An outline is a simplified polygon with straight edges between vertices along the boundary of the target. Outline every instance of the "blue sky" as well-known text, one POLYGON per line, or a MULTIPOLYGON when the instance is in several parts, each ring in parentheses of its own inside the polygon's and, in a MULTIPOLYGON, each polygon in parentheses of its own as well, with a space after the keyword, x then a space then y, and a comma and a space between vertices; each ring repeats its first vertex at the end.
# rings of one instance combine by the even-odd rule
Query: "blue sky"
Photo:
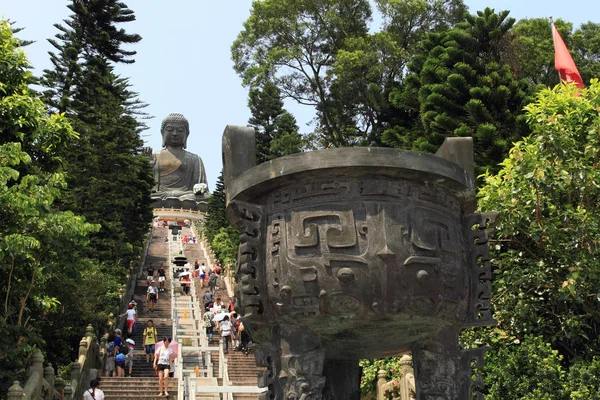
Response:
MULTIPOLYGON (((119 66, 117 70, 122 76, 129 77, 135 91, 139 93, 141 100, 149 104, 146 111, 155 118, 147 122, 151 128, 144 133, 147 144, 157 151, 161 146, 160 121, 170 112, 182 112, 190 122, 191 133, 188 142, 188 150, 200 155, 204 161, 211 191, 221 170, 221 135, 226 124, 246 125, 250 115, 247 105, 247 90, 241 86, 241 81, 232 68, 230 57, 230 47, 249 14, 252 0, 124 0, 135 13, 137 20, 125 26, 128 31, 140 34, 144 39, 133 48, 137 53, 134 64, 119 66)), ((37 41, 25 49, 37 73, 50 66, 48 51, 52 48, 45 39, 55 36, 57 30, 52 26, 70 15, 65 0, 3 0, 0 15, 17 22, 17 26, 26 28, 19 37, 37 41)), ((582 0, 464 0, 472 12, 487 7, 510 10, 513 18, 546 17, 561 18, 578 26, 591 18, 595 23, 600 21, 600 1, 582 0)), ((286 101, 286 106, 297 118, 302 132, 310 132, 312 128, 308 124, 314 115, 310 109, 286 101)))

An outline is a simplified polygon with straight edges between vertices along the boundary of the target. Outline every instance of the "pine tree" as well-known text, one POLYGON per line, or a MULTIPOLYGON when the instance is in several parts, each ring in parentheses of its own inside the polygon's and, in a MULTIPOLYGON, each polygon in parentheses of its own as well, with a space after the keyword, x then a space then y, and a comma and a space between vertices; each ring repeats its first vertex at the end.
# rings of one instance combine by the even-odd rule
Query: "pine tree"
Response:
POLYGON ((114 74, 114 63, 132 63, 134 51, 124 50, 125 45, 137 43, 142 39, 139 35, 128 33, 116 24, 133 21, 136 17, 124 2, 113 0, 73 0, 68 7, 73 13, 63 25, 55 24, 60 33, 50 41, 58 53, 50 53, 54 69, 45 71, 41 84, 48 88, 45 93, 50 109, 65 113, 74 128, 80 135, 78 142, 65 154, 68 191, 60 206, 86 216, 89 221, 100 224, 102 228, 92 239, 92 249, 89 255, 110 265, 128 266, 130 260, 139 253, 152 216, 150 192, 153 183, 151 167, 146 157, 141 155, 143 142, 139 136, 145 125, 136 119, 144 105, 137 98, 137 94, 131 91, 127 80, 114 74))
POLYGON ((280 156, 296 153, 301 151, 304 143, 295 119, 289 112, 284 109, 284 105, 281 96, 281 91, 271 82, 267 82, 259 89, 252 89, 249 94, 249 98, 248 105, 252 115, 248 122, 250 126, 255 127, 256 137, 256 149, 257 163, 261 163, 280 156))
POLYGON ((481 173, 488 169, 497 170, 499 163, 505 158, 512 143, 529 133, 521 110, 528 102, 528 82, 515 77, 505 57, 509 46, 508 33, 514 22, 513 18, 508 18, 508 10, 497 14, 490 8, 475 15, 467 15, 467 22, 459 23, 452 29, 438 33, 429 33, 421 45, 421 51, 414 59, 410 69, 412 73, 407 78, 404 93, 395 98, 396 104, 403 109, 417 106, 424 132, 409 130, 414 136, 407 140, 402 138, 386 138, 391 142, 411 143, 413 150, 435 152, 447 136, 470 136, 474 137, 476 172, 481 173))

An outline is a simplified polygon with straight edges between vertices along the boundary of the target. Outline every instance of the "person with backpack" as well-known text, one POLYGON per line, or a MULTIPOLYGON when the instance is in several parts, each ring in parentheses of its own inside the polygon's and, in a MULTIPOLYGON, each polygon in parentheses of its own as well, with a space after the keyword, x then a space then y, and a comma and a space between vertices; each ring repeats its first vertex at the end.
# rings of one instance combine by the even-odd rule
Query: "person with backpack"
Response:
POLYGON ((127 342, 122 342, 118 349, 117 355, 115 357, 115 362, 117 373, 117 377, 125 377, 125 369, 127 358, 129 352, 129 348, 127 342))
POLYGON ((213 336, 213 329, 215 325, 213 321, 214 315, 215 314, 211 311, 205 311, 204 315, 203 316, 203 324, 206 330, 206 336, 207 334, 209 340, 211 340, 213 336))
POLYGON ((100 381, 98 378, 94 379, 90 382, 90 389, 86 390, 83 395, 83 399, 86 400, 104 400, 105 396, 102 390, 98 388, 99 386, 100 381))
POLYGON ((113 334, 109 335, 107 342, 105 345, 105 352, 106 356, 105 367, 105 376, 107 377, 111 376, 115 376, 115 362, 116 350, 114 342, 115 338, 114 332, 113 334))
POLYGON ((225 316, 219 325, 221 331, 221 335, 223 339, 224 353, 224 354, 228 354, 229 342, 231 338, 232 325, 230 321, 228 316, 225 316))
POLYGON ((150 364, 150 357, 154 355, 155 350, 155 346, 157 338, 157 332, 153 325, 153 321, 148 319, 147 326, 143 332, 143 345, 145 350, 146 356, 146 362, 150 364))
POLYGON ((218 288, 217 287, 217 283, 218 275, 214 273, 213 272, 210 276, 209 281, 209 288, 213 294, 218 288))

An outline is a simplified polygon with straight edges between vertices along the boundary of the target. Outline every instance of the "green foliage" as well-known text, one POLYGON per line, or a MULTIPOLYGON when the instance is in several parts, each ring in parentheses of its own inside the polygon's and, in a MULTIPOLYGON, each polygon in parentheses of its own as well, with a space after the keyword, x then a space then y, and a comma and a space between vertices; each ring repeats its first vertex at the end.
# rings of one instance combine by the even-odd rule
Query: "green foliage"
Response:
POLYGON ((504 344, 486 353, 484 370, 485 382, 486 400, 499 400, 512 399, 517 400, 566 399, 567 374, 561 363, 561 358, 554 349, 540 337, 526 336, 522 342, 515 344, 504 344))
POLYGON ((256 137, 256 153, 257 163, 261 163, 280 156, 292 154, 300 152, 304 145, 304 141, 298 130, 295 118, 283 108, 283 103, 280 90, 271 82, 267 82, 260 88, 251 89, 249 95, 249 100, 248 104, 252 115, 248 122, 250 126, 255 127, 256 137))
MULTIPOLYGON (((87 223, 84 218, 69 211, 56 210, 55 205, 60 199, 66 186, 64 174, 51 168, 62 163, 61 157, 67 145, 74 142, 77 137, 64 115, 48 115, 42 101, 28 86, 32 81, 28 63, 17 39, 13 37, 10 24, 0 20, 0 113, 3 117, 0 121, 0 222, 0 286, 1 290, 0 323, 3 339, 0 345, 0 393, 4 393, 12 380, 19 375, 34 347, 42 347, 51 337, 43 329, 46 321, 57 316, 67 304, 64 293, 56 289, 77 281, 88 261, 77 257, 89 242, 88 236, 100 228, 96 225, 87 223)), ((76 344, 71 343, 69 351, 74 352, 76 344)), ((74 334, 80 336, 84 333, 81 329, 74 334)))
POLYGON ((348 38, 364 36, 367 32, 367 23, 371 15, 371 10, 367 0, 264 0, 253 2, 250 16, 232 47, 232 56, 235 71, 242 77, 244 84, 252 88, 260 87, 270 81, 278 87, 285 97, 289 97, 301 104, 315 107, 318 115, 318 130, 325 143, 339 146, 351 143, 351 138, 344 135, 347 122, 342 105, 328 93, 331 82, 328 71, 334 63, 337 52, 348 38))
POLYGON ((400 369, 400 360, 401 356, 394 356, 396 357, 391 357, 379 359, 364 359, 359 361, 359 364, 362 369, 362 373, 360 387, 362 396, 367 396, 376 393, 376 387, 379 369, 386 371, 386 380, 390 380, 394 378, 398 377, 400 369))
POLYGON ((484 187, 479 190, 479 205, 483 211, 501 210, 501 217, 497 223, 495 237, 490 243, 495 271, 492 296, 498 327, 478 329, 465 334, 465 342, 471 344, 492 344, 493 348, 488 354, 489 363, 485 377, 491 399, 510 398, 536 399, 540 398, 559 399, 599 398, 598 379, 584 380, 598 368, 599 347, 597 341, 600 316, 598 309, 598 289, 600 285, 600 215, 599 130, 600 84, 594 79, 589 89, 579 91, 572 86, 560 86, 540 92, 536 101, 526 107, 526 117, 533 134, 516 143, 496 175, 486 174, 484 187))
POLYGON ((224 265, 228 263, 235 263, 239 241, 239 231, 230 225, 227 220, 225 213, 226 209, 226 203, 224 183, 222 172, 218 178, 215 188, 207 204, 207 212, 203 232, 207 240, 210 244, 219 262, 224 265))
POLYGON ((116 25, 135 20, 133 13, 124 2, 113 0, 91 0, 87 1, 73 1, 68 7, 73 13, 63 25, 56 25, 60 32, 51 42, 58 53, 50 53, 54 69, 45 71, 41 82, 47 88, 45 95, 52 109, 65 113, 80 137, 77 145, 64 152, 65 168, 69 188, 59 207, 85 216, 89 221, 101 225, 101 230, 93 236, 87 256, 97 259, 112 267, 115 275, 139 254, 152 217, 150 193, 153 183, 152 170, 148 159, 141 155, 143 143, 139 133, 146 127, 136 119, 144 105, 130 89, 129 81, 114 74, 114 62, 131 63, 134 51, 124 50, 123 46, 140 42, 141 36, 128 33, 116 25))
POLYGON ((421 44, 421 51, 414 58, 410 67, 412 74, 406 79, 407 83, 403 90, 392 93, 392 102, 400 108, 417 109, 425 132, 398 130, 391 130, 384 135, 384 141, 393 145, 410 145, 413 150, 435 152, 447 136, 472 136, 474 140, 476 171, 495 170, 497 164, 504 159, 512 142, 516 141, 528 132, 521 109, 528 101, 527 95, 528 85, 525 80, 519 80, 514 77, 511 68, 505 61, 508 43, 508 33, 514 22, 505 10, 498 14, 489 8, 474 15, 467 15, 467 21, 457 24, 454 28, 438 33, 430 33, 421 44), (412 132, 412 137, 396 137, 412 132))

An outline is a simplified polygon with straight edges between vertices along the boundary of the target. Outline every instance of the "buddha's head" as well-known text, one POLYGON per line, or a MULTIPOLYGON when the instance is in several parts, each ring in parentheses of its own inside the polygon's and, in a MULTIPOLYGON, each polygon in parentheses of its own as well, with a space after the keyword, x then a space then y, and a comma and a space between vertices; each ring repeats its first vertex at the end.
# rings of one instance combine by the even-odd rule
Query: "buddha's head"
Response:
POLYGON ((171 113, 161 122, 161 134, 163 138, 163 147, 180 147, 185 149, 187 146, 187 140, 189 133, 189 122, 181 113, 171 113))

